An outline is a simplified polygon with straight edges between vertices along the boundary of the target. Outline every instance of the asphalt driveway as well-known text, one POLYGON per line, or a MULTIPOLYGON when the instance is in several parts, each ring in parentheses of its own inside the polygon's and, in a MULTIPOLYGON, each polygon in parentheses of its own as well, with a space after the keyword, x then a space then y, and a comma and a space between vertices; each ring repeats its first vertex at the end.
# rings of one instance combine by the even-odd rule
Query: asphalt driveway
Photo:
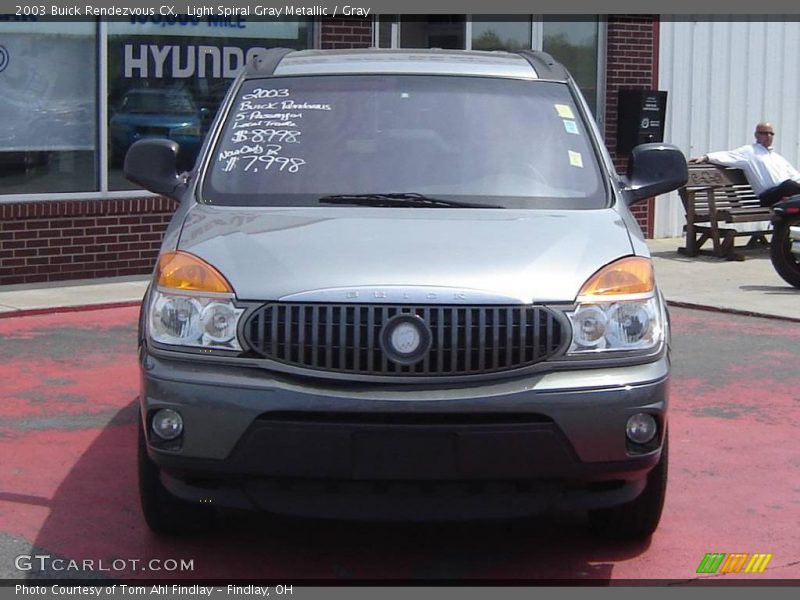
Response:
POLYGON ((693 582, 708 579, 800 580, 800 375, 797 370, 800 327, 796 323, 673 308, 674 338, 669 489, 661 526, 648 544, 605 543, 588 535, 583 514, 547 515, 522 521, 436 525, 383 525, 277 519, 243 513, 226 513, 219 528, 205 536, 186 539, 160 539, 148 531, 139 512, 135 466, 137 373, 135 339, 137 307, 118 308, 0 318, 0 575, 4 578, 114 578, 257 579, 289 584, 304 581, 487 581, 578 580, 629 582, 693 582), (773 557, 762 574, 697 574, 697 568, 707 553, 771 553, 773 557), (23 559, 17 557, 46 555, 51 559, 23 559))

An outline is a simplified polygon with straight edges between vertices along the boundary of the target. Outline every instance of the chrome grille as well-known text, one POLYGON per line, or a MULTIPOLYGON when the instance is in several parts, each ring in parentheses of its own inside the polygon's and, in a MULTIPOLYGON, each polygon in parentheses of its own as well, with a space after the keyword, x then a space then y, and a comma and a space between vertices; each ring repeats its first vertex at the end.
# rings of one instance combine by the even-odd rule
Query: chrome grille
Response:
POLYGON ((561 347, 563 334, 561 323, 552 310, 538 306, 486 306, 343 304, 273 303, 258 308, 248 318, 244 327, 245 342, 253 351, 269 359, 302 368, 355 374, 386 375, 454 376, 497 372, 531 365, 550 357, 561 347), (380 335, 383 325, 391 318, 403 314, 414 314, 424 320, 433 336, 430 350, 417 363, 410 365, 397 364, 387 358, 380 345, 380 335))

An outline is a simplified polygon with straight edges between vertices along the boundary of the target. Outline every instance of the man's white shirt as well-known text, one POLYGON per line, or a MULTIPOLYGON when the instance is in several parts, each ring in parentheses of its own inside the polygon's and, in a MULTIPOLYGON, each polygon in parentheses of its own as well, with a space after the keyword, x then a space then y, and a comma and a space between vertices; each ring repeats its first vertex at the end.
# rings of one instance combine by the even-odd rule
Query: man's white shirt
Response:
POLYGON ((707 156, 709 161, 720 165, 739 168, 743 170, 755 193, 759 195, 789 179, 800 183, 800 173, 783 157, 775 151, 757 143, 753 143, 728 151, 709 152, 707 156))

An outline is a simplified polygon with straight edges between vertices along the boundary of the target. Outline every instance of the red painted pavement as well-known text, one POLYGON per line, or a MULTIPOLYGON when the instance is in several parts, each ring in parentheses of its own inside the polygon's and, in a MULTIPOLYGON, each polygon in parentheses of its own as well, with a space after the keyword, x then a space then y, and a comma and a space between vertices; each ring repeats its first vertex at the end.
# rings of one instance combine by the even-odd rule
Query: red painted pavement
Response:
MULTIPOLYGON (((188 539, 161 539, 148 532, 139 513, 135 460, 137 373, 135 339, 137 307, 0 318, 0 536, 21 553, 47 554, 65 559, 102 561, 104 577, 145 577, 296 580, 320 579, 463 580, 587 579, 592 580, 800 579, 800 376, 790 368, 798 363, 800 327, 794 323, 674 309, 674 374, 672 383, 670 476, 667 503, 660 527, 649 544, 603 543, 588 535, 582 514, 566 514, 512 522, 414 526, 282 520, 237 513, 224 514, 221 527, 205 536, 188 539), (759 575, 699 575, 694 572, 706 552, 774 553, 766 573, 759 575), (194 570, 182 572, 131 571, 126 565, 155 558, 193 560, 194 570), (113 560, 126 560, 124 570, 112 570, 113 560)), ((77 575, 66 570, 49 575, 77 575)))

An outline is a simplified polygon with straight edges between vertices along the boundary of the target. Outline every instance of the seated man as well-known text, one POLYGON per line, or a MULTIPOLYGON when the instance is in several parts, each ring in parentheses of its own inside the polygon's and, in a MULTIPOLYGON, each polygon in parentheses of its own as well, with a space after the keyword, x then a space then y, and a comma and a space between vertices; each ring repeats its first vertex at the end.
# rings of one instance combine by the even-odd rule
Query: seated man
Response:
POLYGON ((762 206, 771 206, 786 196, 800 194, 800 173, 783 157, 771 148, 775 133, 772 126, 769 122, 759 122, 755 129, 755 143, 727 151, 714 152, 690 159, 690 163, 704 163, 708 162, 719 165, 739 168, 743 170, 752 188, 759 198, 762 206))

